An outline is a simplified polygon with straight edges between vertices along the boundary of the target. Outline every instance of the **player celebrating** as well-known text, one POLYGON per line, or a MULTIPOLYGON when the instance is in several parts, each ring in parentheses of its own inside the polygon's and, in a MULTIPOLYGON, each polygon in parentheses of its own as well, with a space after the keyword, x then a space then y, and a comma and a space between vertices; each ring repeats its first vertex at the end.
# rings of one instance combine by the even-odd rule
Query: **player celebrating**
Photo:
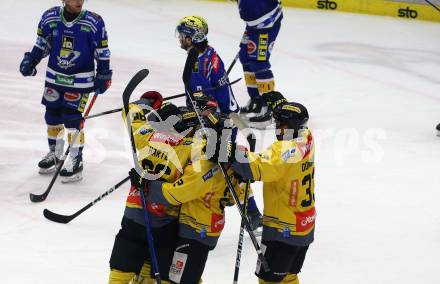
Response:
MULTIPOLYGON (((140 103, 148 106, 152 109, 157 109, 157 115, 143 111, 141 107, 136 104, 129 104, 130 113, 133 117, 132 122, 132 129, 136 147, 139 151, 139 162, 145 170, 155 178, 159 178, 164 181, 173 182, 180 177, 183 171, 183 167, 191 161, 193 146, 190 130, 198 123, 195 113, 191 111, 182 110, 171 104, 162 104, 162 97, 158 92, 150 91, 142 95, 140 103), (177 119, 173 125, 168 124, 169 120, 177 119), (183 137, 185 132, 188 137, 183 137)), ((110 261, 111 270, 109 280, 111 284, 129 283, 134 278, 141 283, 141 278, 150 279, 149 257, 145 223, 139 190, 145 190, 145 182, 141 182, 136 170, 130 170, 131 188, 127 198, 125 211, 121 224, 121 229, 115 239, 110 261)), ((177 237, 179 206, 153 203, 149 202, 147 206, 159 267, 159 271, 163 283, 167 283, 169 269, 172 260, 177 237)))
MULTIPOLYGON (((184 78, 185 87, 191 92, 214 87, 221 87, 214 90, 204 92, 204 95, 213 97, 218 103, 218 111, 225 114, 239 111, 238 105, 234 97, 231 87, 225 84, 230 83, 225 70, 223 62, 213 47, 208 44, 207 33, 208 35, 208 24, 201 16, 187 16, 180 20, 176 29, 181 48, 188 52, 188 57, 185 65, 184 78)), ((253 196, 248 199, 248 212, 252 229, 256 229, 262 226, 262 217, 259 211, 253 196)), ((232 139, 235 140, 237 130, 235 127, 232 131, 232 139)))
POLYGON ((263 181, 264 209, 262 242, 261 247, 270 268, 270 272, 263 272, 258 262, 256 273, 261 283, 299 283, 297 275, 301 270, 309 244, 314 241, 315 214, 314 177, 314 144, 311 132, 306 126, 308 115, 307 109, 299 103, 287 103, 283 96, 277 92, 271 92, 263 96, 272 110, 276 124, 277 140, 267 150, 260 154, 250 152, 237 149, 237 159, 241 156, 241 163, 236 161, 232 163, 233 170, 243 178, 252 180, 263 181))
MULTIPOLYGON (((215 248, 225 223, 224 208, 234 204, 224 177, 216 164, 208 160, 200 160, 195 163, 190 163, 184 168, 182 176, 173 183, 159 180, 146 182, 149 189, 147 199, 153 203, 171 206, 180 206, 178 239, 172 263, 169 269, 169 279, 174 283, 196 284, 200 283, 209 252, 215 248)), ((231 170, 228 173, 235 190, 239 196, 243 193, 231 170)), ((216 114, 215 125, 223 125, 222 120, 226 117, 216 114)), ((206 125, 210 125, 209 120, 206 125)), ((223 129, 215 129, 220 131, 223 129)))
POLYGON ((272 123, 271 113, 261 95, 275 90, 275 83, 269 60, 276 39, 279 32, 283 16, 281 6, 278 0, 238 0, 240 17, 246 22, 246 26, 240 46, 240 50, 239 57, 243 67, 244 75, 247 88, 250 99, 245 107, 240 108, 240 112, 243 116, 248 118, 250 126, 263 129, 272 123))
POLYGON ((84 0, 62 0, 63 7, 54 7, 46 11, 43 15, 38 26, 36 43, 31 52, 26 52, 20 66, 20 71, 23 76, 35 76, 37 72, 36 67, 43 57, 49 56, 46 72, 45 86, 42 103, 46 107, 45 118, 47 129, 49 152, 38 164, 40 173, 45 174, 53 172, 63 152, 64 144, 64 127, 68 132, 68 142, 71 146, 69 158, 60 173, 65 183, 82 179, 82 152, 84 145, 84 134, 80 126, 82 116, 90 91, 99 94, 104 93, 109 87, 111 83, 112 71, 110 67, 110 54, 104 21, 98 14, 82 9, 84 0), (95 71, 95 59, 97 63, 96 74, 95 71), (72 141, 73 137, 77 137, 76 141, 72 141))

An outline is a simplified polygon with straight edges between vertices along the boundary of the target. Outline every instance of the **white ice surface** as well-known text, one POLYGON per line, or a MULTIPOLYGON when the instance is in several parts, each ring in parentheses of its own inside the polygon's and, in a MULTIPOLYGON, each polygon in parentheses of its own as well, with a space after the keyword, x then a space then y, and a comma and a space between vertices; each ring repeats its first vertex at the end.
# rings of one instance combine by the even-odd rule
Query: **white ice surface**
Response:
MULTIPOLYGON (((310 247, 301 276, 302 283, 369 284, 373 283, 426 284, 439 284, 440 226, 440 173, 440 138, 435 136, 434 126, 440 121, 440 24, 343 13, 325 13, 320 11, 285 9, 283 25, 271 60, 278 87, 289 99, 302 102, 310 109, 310 125, 316 135, 316 204, 318 212, 315 243, 310 247)), ((115 235, 118 231, 128 187, 124 186, 67 225, 55 224, 45 219, 42 214, 44 207, 66 215, 74 212, 122 179, 131 167, 129 144, 119 114, 114 114, 87 121, 84 180, 76 184, 64 185, 57 181, 47 200, 40 204, 31 204, 28 196, 30 192, 39 193, 44 191, 51 178, 37 174, 36 164, 47 150, 43 107, 40 103, 46 60, 39 65, 37 77, 23 78, 17 70, 24 51, 30 50, 36 38, 36 28, 40 15, 49 7, 58 5, 60 1, 2 0, 0 7, 0 197, 0 283, 106 283, 108 275, 108 261, 115 235)), ((120 107, 121 93, 129 78, 140 68, 147 67, 152 72, 136 93, 155 88, 168 96, 182 91, 181 75, 185 57, 174 36, 174 28, 179 18, 189 14, 203 15, 209 23, 209 39, 227 65, 235 55, 244 26, 234 4, 181 1, 89 0, 85 7, 104 16, 108 30, 114 74, 113 87, 98 99, 92 113, 120 107)), ((232 283, 240 219, 234 207, 227 211, 226 226, 216 249, 210 253, 203 278, 204 283, 232 283)), ((240 272, 240 283, 257 283, 253 273, 256 259, 250 240, 246 237, 240 272)), ((248 100, 243 82, 233 87, 239 103, 243 104, 248 100)), ((259 141, 259 150, 273 139, 272 130, 267 130, 264 141, 259 141)), ((255 189, 257 201, 262 208, 261 185, 257 183, 255 189)), ((237 64, 230 78, 241 77, 241 69, 237 64)))

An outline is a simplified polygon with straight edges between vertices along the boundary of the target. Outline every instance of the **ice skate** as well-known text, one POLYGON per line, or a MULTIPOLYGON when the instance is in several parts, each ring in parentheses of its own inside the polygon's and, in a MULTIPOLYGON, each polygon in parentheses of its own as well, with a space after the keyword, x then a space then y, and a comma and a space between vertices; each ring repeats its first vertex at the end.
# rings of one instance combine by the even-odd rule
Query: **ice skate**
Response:
POLYGON ((49 174, 55 172, 57 166, 60 160, 57 157, 54 151, 49 151, 38 164, 40 174, 49 174))
POLYGON ((83 164, 81 155, 80 155, 73 158, 69 156, 69 157, 60 173, 62 183, 69 183, 78 181, 82 179, 83 164))

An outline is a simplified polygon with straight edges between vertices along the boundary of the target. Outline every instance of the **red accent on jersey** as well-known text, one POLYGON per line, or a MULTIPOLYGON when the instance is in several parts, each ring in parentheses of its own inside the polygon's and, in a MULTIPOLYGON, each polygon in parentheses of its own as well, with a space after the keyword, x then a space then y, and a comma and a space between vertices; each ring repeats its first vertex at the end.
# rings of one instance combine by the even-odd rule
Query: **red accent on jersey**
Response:
POLYGON ((216 233, 222 231, 224 227, 225 223, 225 220, 224 215, 218 214, 212 214, 211 217, 211 231, 212 233, 216 233))
POLYGON ((296 217, 296 231, 298 232, 302 232, 306 231, 310 229, 314 226, 315 222, 316 214, 315 208, 314 207, 304 212, 297 212, 295 213, 296 217))
POLYGON ((298 189, 299 184, 298 180, 294 180, 293 179, 291 188, 290 190, 289 205, 293 207, 297 206, 296 205, 296 201, 298 189))
POLYGON ((166 214, 164 212, 165 210, 165 206, 160 204, 154 203, 147 202, 147 208, 149 212, 158 217, 162 217, 166 214))
POLYGON ((314 143, 312 135, 308 135, 307 138, 307 143, 299 142, 297 144, 300 150, 303 155, 303 159, 307 157, 310 153, 314 143))
POLYGON ((207 192, 203 198, 204 203, 205 207, 210 208, 211 208, 211 203, 210 203, 212 198, 214 194, 213 192, 208 192, 208 194, 207 192))
POLYGON ((78 101, 81 97, 81 94, 79 93, 75 93, 68 92, 64 93, 64 99, 67 101, 74 102, 78 101))
POLYGON ((138 205, 138 206, 142 206, 141 197, 140 198, 140 193, 135 186, 131 186, 129 192, 127 199, 127 202, 138 205))
POLYGON ((257 48, 255 42, 251 40, 248 40, 247 45, 247 51, 249 55, 254 53, 255 52, 257 48))
POLYGON ((218 73, 220 64, 220 61, 216 53, 214 52, 211 60, 211 64, 216 75, 218 73))
POLYGON ((172 146, 176 146, 179 145, 182 139, 180 139, 177 137, 171 134, 158 131, 157 131, 150 137, 149 141, 154 142, 158 142, 167 144, 172 146))

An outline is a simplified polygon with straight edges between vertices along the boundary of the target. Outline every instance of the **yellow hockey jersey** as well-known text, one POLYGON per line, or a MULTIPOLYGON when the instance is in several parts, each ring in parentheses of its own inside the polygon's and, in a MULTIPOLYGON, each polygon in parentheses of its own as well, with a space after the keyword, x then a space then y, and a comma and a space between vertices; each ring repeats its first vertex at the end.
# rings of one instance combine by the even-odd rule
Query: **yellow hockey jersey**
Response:
POLYGON ((280 241, 294 245, 307 245, 313 242, 316 213, 315 209, 314 178, 315 167, 314 162, 314 143, 312 134, 308 128, 301 130, 298 137, 289 141, 275 141, 268 149, 261 153, 246 152, 248 163, 242 163, 236 162, 232 165, 234 170, 243 177, 263 182, 264 209, 263 224, 263 239, 280 241))
MULTIPOLYGON (((138 156, 139 163, 144 170, 144 178, 149 179, 158 179, 169 182, 173 182, 179 178, 183 173, 183 169, 194 157, 199 157, 203 146, 201 142, 195 144, 192 138, 187 138, 177 137, 172 134, 153 130, 146 118, 146 112, 138 105, 130 103, 129 107, 132 123, 132 129, 138 156)), ((162 204, 147 202, 147 207, 151 216, 151 227, 160 227, 177 218, 179 213, 180 208, 171 204, 166 205, 162 204)), ((125 216, 140 224, 144 224, 142 208, 142 203, 139 191, 135 187, 131 187, 127 198, 126 205, 125 216)), ((123 113, 123 119, 126 120, 125 113, 123 113)))
MULTIPOLYGON (((181 207, 179 218, 179 236, 190 239, 194 239, 214 249, 225 223, 225 216, 224 207, 233 205, 234 201, 229 191, 224 177, 218 165, 206 160, 200 160, 198 166, 190 162, 184 169, 184 174, 177 180, 174 183, 159 181, 148 182, 149 192, 148 199, 156 203, 169 204, 181 207)), ((240 186, 231 169, 227 172, 237 194, 241 200, 244 194, 244 186, 240 186)))

